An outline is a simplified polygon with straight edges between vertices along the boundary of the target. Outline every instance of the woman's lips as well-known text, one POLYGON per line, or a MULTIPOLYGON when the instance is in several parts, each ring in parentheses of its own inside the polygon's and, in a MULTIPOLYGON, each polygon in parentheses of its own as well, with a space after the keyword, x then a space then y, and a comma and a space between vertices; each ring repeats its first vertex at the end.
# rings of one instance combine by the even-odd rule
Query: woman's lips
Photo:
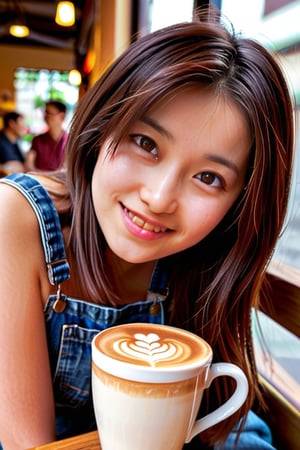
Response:
POLYGON ((124 211, 125 211, 132 222, 142 229, 149 231, 151 231, 157 233, 163 233, 167 231, 167 228, 152 224, 143 220, 142 218, 134 214, 129 210, 125 207, 124 206, 124 211))

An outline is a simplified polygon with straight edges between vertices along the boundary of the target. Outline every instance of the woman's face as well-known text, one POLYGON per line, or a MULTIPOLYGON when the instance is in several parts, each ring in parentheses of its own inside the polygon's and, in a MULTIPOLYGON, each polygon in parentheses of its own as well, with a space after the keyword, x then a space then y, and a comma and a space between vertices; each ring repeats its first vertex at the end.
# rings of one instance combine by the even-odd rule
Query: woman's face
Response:
POLYGON ((246 118, 234 103, 221 97, 217 98, 211 93, 192 88, 177 95, 168 102, 164 101, 132 125, 126 138, 121 141, 114 156, 107 156, 107 144, 101 148, 92 179, 92 197, 98 221, 110 248, 117 256, 126 261, 136 263, 151 261, 173 254, 192 246, 200 241, 213 230, 236 200, 244 186, 250 150, 250 139, 246 118))

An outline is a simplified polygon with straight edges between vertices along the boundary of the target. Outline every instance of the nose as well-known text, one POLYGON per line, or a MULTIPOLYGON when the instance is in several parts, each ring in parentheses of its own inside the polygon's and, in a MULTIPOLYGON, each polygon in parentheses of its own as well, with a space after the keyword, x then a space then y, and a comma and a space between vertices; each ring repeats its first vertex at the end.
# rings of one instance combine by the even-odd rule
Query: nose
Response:
POLYGON ((168 173, 162 172, 157 177, 157 174, 146 179, 144 179, 143 185, 140 190, 140 199, 146 204, 151 211, 157 214, 160 213, 172 214, 176 211, 179 203, 179 196, 178 198, 179 188, 178 177, 170 171, 168 173))

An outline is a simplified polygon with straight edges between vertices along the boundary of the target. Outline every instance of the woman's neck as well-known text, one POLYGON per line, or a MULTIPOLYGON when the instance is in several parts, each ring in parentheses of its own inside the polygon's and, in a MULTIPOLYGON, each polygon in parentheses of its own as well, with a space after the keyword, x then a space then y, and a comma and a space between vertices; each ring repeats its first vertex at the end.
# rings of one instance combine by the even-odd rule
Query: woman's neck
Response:
POLYGON ((138 301, 146 300, 148 290, 156 263, 156 260, 138 264, 130 263, 121 259, 110 251, 107 252, 107 261, 110 268, 113 279, 114 286, 116 287, 116 292, 120 298, 122 303, 126 304, 138 301))

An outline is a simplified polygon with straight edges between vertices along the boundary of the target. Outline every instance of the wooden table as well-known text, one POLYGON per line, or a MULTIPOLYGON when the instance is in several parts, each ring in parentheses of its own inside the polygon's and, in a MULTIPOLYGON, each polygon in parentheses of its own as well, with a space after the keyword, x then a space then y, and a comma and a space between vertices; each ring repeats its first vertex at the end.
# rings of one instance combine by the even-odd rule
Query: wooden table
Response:
POLYGON ((100 445, 97 431, 93 431, 95 432, 90 432, 85 434, 62 440, 39 446, 35 447, 29 450, 102 450, 100 445))

